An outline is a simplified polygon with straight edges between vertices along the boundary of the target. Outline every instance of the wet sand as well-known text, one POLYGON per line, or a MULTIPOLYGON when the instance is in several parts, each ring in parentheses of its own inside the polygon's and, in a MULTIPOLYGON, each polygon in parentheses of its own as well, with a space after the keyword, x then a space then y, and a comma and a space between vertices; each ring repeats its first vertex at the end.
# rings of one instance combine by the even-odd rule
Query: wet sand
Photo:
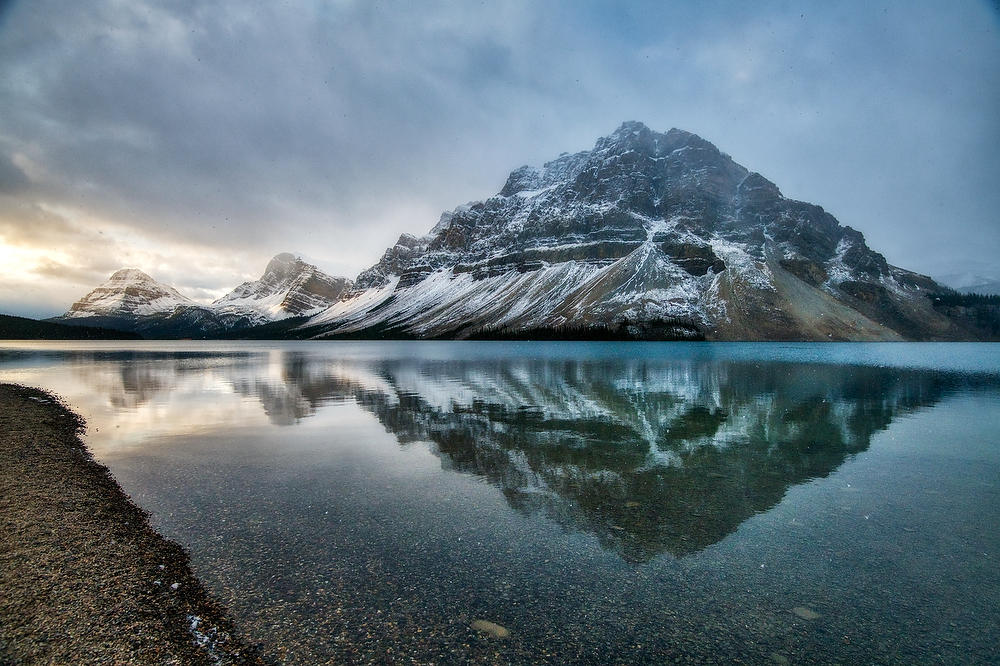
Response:
POLYGON ((211 598, 190 570, 188 557, 179 545, 162 537, 149 526, 148 516, 125 495, 106 467, 95 462, 80 438, 84 422, 49 394, 35 389, 0 383, 0 664, 62 663, 263 664, 256 649, 239 640, 223 607, 211 598))

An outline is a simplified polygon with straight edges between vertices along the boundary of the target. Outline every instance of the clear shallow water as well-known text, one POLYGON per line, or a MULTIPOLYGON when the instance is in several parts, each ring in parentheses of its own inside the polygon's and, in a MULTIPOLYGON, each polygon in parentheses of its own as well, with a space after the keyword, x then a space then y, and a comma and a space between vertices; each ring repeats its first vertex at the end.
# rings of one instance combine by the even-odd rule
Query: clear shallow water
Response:
POLYGON ((164 534, 186 545, 199 575, 267 654, 290 663, 345 661, 664 662, 676 657, 757 662, 996 663, 1000 629, 1000 347, 989 345, 478 343, 337 343, 276 343, 9 343, 0 349, 0 378, 55 390, 89 420, 88 443, 164 534), (468 628, 476 618, 497 622, 512 631, 502 642, 468 628))

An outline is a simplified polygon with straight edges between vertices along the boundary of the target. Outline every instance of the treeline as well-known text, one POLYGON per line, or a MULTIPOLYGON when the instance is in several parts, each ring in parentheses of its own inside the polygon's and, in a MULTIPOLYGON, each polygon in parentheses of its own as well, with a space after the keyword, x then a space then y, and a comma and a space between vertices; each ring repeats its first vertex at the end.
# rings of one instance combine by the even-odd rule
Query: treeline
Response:
POLYGON ((984 339, 1000 340, 1000 295, 988 294, 979 294, 939 293, 928 295, 935 310, 964 325, 979 330, 984 339))
POLYGON ((972 307, 983 305, 1000 305, 1000 295, 972 293, 964 294, 956 292, 950 292, 948 293, 930 293, 926 295, 935 305, 972 307))
POLYGON ((611 326, 604 324, 596 324, 591 326, 575 325, 576 326, 523 328, 507 327, 484 329, 471 334, 465 339, 472 340, 545 341, 679 341, 704 340, 704 335, 690 323, 660 320, 631 323, 627 321, 611 326))
POLYGON ((140 335, 132 333, 104 328, 65 325, 11 315, 0 314, 0 339, 45 339, 60 340, 73 339, 96 340, 133 340, 142 339, 140 335))

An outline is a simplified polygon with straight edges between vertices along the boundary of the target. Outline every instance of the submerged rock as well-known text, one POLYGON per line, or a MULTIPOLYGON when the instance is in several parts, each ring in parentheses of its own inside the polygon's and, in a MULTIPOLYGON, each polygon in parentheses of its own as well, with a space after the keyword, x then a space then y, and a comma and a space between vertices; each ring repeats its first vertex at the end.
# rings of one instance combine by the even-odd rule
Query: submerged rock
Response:
POLYGON ((791 612, 801 619, 812 621, 819 618, 822 615, 809 608, 802 606, 798 606, 791 609, 791 612))
POLYGON ((500 625, 490 621, 480 619, 472 622, 470 626, 473 629, 479 632, 487 634, 499 639, 507 638, 510 634, 509 630, 500 625))

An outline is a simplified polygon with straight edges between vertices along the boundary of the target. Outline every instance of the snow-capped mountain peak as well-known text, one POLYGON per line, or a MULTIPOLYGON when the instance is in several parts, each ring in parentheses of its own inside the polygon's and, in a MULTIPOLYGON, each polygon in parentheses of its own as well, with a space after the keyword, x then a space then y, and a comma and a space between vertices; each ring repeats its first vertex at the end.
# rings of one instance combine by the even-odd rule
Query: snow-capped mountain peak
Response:
POLYGON ((154 337, 212 337, 226 334, 233 330, 246 328, 306 314, 315 314, 336 303, 354 284, 346 278, 329 276, 313 265, 290 253, 281 253, 271 259, 260 279, 246 282, 210 305, 201 305, 182 295, 171 287, 159 283, 139 269, 123 269, 114 273, 109 280, 74 304, 68 312, 53 320, 77 324, 90 324, 134 332, 154 337))
POLYGON ((69 318, 96 317, 135 317, 171 312, 179 307, 196 305, 193 301, 182 295, 173 288, 158 282, 143 271, 133 268, 117 270, 109 279, 72 305, 64 317, 69 318))
POLYGON ((315 312, 326 308, 339 300, 354 284, 346 278, 329 276, 315 266, 290 253, 280 253, 271 259, 260 278, 240 285, 231 292, 213 303, 213 307, 220 315, 229 316, 236 315, 248 317, 257 324, 315 312))

